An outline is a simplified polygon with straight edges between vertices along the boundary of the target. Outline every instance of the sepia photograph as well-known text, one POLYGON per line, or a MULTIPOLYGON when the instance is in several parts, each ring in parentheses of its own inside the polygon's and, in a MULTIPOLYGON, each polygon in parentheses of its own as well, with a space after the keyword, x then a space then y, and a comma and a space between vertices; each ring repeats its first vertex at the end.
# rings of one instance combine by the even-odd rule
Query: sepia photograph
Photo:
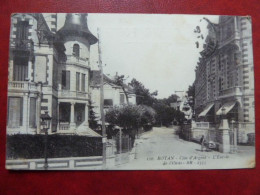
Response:
POLYGON ((198 15, 152 14, 41 13, 12 13, 10 20, 10 32, 8 72, 8 95, 6 136, 6 169, 13 170, 188 170, 255 168, 255 121, 254 70, 252 36, 252 21, 250 16, 198 15))

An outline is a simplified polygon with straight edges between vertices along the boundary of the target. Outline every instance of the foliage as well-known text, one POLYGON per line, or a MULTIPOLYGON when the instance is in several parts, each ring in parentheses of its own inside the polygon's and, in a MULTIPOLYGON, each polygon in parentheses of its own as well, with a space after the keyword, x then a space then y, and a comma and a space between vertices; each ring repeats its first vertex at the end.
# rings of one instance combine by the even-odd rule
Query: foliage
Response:
POLYGON ((180 96, 175 95, 177 94, 173 94, 171 95, 167 98, 162 99, 161 101, 165 104, 169 106, 172 104, 170 103, 174 103, 177 102, 177 101, 179 97, 180 96))
POLYGON ((174 122, 182 123, 185 118, 184 113, 178 110, 176 110, 168 105, 162 100, 158 100, 158 101, 153 107, 155 110, 157 114, 156 117, 156 123, 157 125, 161 125, 168 126, 174 122))
MULTIPOLYGON (((98 137, 90 137, 75 135, 48 135, 47 144, 47 154, 48 158, 74 157, 93 156, 102 156, 102 138, 98 137)), ((30 159, 44 158, 44 135, 17 134, 15 135, 7 135, 7 159, 15 159, 19 158, 30 159)))
POLYGON ((189 98, 191 98, 191 100, 189 102, 190 107, 191 105, 192 110, 194 110, 194 106, 195 92, 195 83, 194 81, 192 85, 188 87, 188 89, 187 93, 189 98))
POLYGON ((156 121, 156 114, 155 110, 151 107, 145 105, 141 105, 141 106, 143 110, 141 115, 140 124, 143 125, 151 125, 155 123, 156 121))
POLYGON ((155 116, 156 114, 153 108, 147 106, 139 105, 125 105, 121 106, 116 106, 108 110, 105 117, 106 118, 106 122, 110 123, 110 124, 119 126, 125 129, 129 129, 138 128, 138 126, 143 125, 149 123, 154 123, 155 121, 155 116))
POLYGON ((129 104, 129 99, 128 94, 126 90, 126 85, 124 84, 125 76, 123 75, 118 75, 115 77, 114 84, 115 84, 119 86, 121 86, 122 89, 124 93, 126 98, 127 104, 129 104))
POLYGON ((131 79, 133 80, 128 84, 133 87, 134 90, 136 95, 136 99, 137 105, 144 105, 151 106, 155 103, 156 99, 155 96, 157 96, 158 92, 156 91, 151 93, 149 90, 150 89, 145 88, 143 84, 135 79, 131 79))
POLYGON ((92 101, 89 101, 89 121, 88 119, 89 123, 89 127, 92 129, 96 129, 98 125, 97 120, 98 117, 96 117, 96 114, 93 109, 94 108, 93 103, 92 101))

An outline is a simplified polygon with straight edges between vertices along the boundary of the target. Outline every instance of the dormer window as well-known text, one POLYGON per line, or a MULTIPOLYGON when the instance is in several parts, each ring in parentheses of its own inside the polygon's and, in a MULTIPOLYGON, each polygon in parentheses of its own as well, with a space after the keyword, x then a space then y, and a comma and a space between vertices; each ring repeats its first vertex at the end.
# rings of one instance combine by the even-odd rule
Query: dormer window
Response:
POLYGON ((74 44, 73 47, 73 55, 77 57, 81 56, 80 55, 80 49, 79 44, 74 44))

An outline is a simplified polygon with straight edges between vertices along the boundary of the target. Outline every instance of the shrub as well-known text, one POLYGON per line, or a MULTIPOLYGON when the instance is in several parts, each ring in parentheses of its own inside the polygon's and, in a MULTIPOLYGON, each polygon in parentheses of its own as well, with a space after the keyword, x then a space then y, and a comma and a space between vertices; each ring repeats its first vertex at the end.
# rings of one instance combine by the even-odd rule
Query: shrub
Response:
MULTIPOLYGON (((71 157, 96 156, 102 156, 102 138, 96 137, 90 137, 75 135, 48 135, 47 148, 47 154, 48 158, 71 157)), ((44 158, 44 135, 37 135, 19 134, 14 135, 7 135, 7 159, 15 159, 20 158, 29 159, 44 158)))
POLYGON ((105 117, 107 122, 113 125, 116 125, 121 127, 124 129, 135 129, 139 127, 137 126, 140 126, 148 124, 153 124, 155 121, 155 117, 156 113, 153 108, 149 107, 150 106, 138 105, 125 105, 121 106, 116 106, 108 110, 105 117))

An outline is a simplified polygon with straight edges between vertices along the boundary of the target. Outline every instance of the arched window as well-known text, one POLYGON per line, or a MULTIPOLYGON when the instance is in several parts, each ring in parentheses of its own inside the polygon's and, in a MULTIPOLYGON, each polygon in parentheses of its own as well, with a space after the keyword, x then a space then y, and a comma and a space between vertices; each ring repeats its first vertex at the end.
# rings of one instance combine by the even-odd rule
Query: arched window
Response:
POLYGON ((78 44, 74 44, 73 47, 73 55, 77 57, 81 56, 80 55, 80 48, 78 44))

